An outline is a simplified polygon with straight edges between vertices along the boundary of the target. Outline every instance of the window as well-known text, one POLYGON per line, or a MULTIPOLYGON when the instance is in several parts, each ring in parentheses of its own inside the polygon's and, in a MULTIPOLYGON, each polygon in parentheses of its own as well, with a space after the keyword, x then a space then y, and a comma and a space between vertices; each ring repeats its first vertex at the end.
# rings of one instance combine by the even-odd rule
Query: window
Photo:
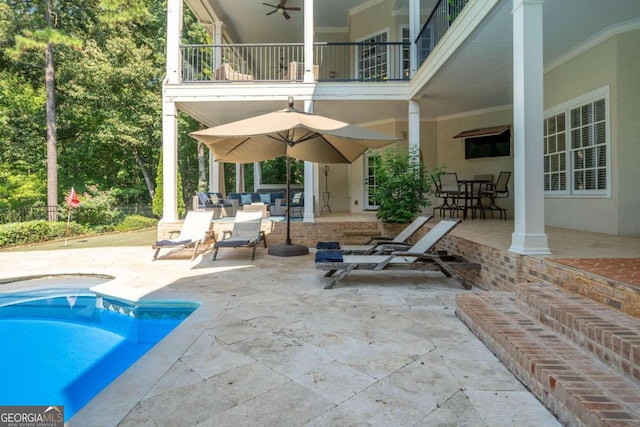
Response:
POLYGON ((387 33, 384 32, 361 41, 361 45, 358 46, 357 67, 358 65, 358 78, 361 80, 386 80, 388 75, 387 42, 387 33))
POLYGON ((410 71, 411 73, 410 64, 410 55, 411 43, 409 29, 408 27, 402 27, 402 40, 403 44, 402 49, 402 70, 403 76, 401 77, 407 81, 410 77, 410 71))
POLYGON ((608 95, 608 86, 555 108, 544 120, 544 190, 547 195, 600 196, 610 196, 610 165, 608 95))

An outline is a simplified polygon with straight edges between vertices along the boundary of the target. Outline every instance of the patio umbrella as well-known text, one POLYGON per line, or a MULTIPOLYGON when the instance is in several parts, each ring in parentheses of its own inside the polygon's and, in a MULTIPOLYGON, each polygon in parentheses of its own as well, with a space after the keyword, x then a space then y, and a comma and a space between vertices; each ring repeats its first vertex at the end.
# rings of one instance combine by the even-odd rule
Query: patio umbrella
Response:
MULTIPOLYGON (((207 145, 218 161, 241 163, 248 163, 282 157, 287 157, 287 214, 289 210, 290 176, 290 158, 318 163, 350 163, 359 157, 369 148, 381 148, 399 139, 326 117, 300 111, 293 108, 293 100, 289 98, 289 108, 190 133, 191 136, 207 145)), ((283 256, 307 254, 309 249, 291 244, 289 215, 287 215, 287 234, 285 247, 270 248, 269 254, 283 256)))

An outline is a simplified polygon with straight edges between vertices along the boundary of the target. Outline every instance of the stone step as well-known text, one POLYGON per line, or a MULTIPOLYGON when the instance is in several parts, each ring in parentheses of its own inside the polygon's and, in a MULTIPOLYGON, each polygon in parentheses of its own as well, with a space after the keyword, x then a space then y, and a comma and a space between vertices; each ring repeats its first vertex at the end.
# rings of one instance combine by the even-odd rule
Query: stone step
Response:
POLYGON ((577 345, 595 355, 602 361, 622 373, 640 381, 640 319, 634 318, 577 295, 571 294, 547 283, 522 283, 516 286, 515 297, 516 307, 542 324, 572 340, 577 345))
POLYGON ((501 292, 459 293, 456 298, 457 306, 456 314, 555 415, 567 426, 640 426, 640 385, 635 381, 613 369, 573 343, 567 338, 553 331, 517 309, 514 294, 501 292))

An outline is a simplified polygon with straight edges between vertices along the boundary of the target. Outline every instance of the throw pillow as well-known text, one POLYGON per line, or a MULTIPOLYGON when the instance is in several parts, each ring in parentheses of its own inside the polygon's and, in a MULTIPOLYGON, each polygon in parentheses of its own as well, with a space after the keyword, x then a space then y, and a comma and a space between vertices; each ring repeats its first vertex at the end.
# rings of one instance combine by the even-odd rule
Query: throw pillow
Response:
POLYGON ((271 197, 270 193, 260 193, 260 202, 266 204, 270 204, 271 202, 271 197))
POLYGON ((292 204, 299 204, 301 203, 302 193, 300 192, 295 192, 292 198, 292 204))
POLYGON ((216 205, 220 204, 220 199, 217 194, 210 194, 210 200, 212 204, 216 205))
POLYGON ((251 194, 241 194, 241 202, 243 205, 246 204, 251 204, 252 202, 251 194))

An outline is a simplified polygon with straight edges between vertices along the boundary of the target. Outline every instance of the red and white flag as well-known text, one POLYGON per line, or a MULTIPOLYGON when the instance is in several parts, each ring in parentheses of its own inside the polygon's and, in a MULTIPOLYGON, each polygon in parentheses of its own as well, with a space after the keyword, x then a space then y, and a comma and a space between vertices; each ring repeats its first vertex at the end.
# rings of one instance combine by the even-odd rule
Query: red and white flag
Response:
POLYGON ((79 207, 80 203, 80 201, 74 188, 72 187, 69 194, 65 199, 67 203, 70 208, 75 208, 79 207))

